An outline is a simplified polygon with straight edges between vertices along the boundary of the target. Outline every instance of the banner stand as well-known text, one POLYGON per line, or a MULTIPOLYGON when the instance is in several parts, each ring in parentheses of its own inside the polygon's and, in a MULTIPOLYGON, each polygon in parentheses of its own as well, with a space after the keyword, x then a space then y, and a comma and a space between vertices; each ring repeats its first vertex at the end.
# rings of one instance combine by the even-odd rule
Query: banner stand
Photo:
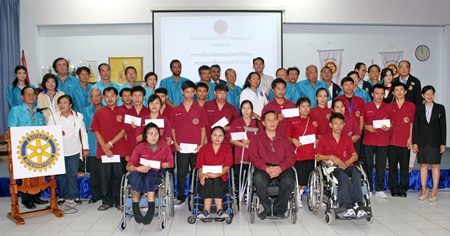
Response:
POLYGON ((7 215, 8 218, 12 220, 18 225, 24 225, 25 223, 24 219, 21 217, 48 212, 55 214, 55 216, 59 218, 64 217, 64 212, 58 208, 56 193, 57 184, 55 175, 50 176, 50 182, 46 182, 44 176, 40 177, 28 178, 22 179, 22 184, 19 186, 13 176, 12 156, 11 149, 11 137, 9 131, 5 133, 8 146, 9 162, 8 166, 10 174, 10 183, 11 205, 11 211, 7 215), (31 194, 36 194, 50 187, 50 206, 45 207, 45 209, 30 211, 21 213, 19 210, 18 191, 31 194))

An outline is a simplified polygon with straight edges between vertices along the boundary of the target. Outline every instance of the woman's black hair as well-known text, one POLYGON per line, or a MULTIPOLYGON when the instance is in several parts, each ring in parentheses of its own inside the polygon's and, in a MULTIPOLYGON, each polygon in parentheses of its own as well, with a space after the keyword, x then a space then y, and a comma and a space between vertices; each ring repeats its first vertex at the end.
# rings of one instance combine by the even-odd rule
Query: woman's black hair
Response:
POLYGON ((159 96, 155 94, 152 94, 148 99, 147 105, 156 100, 159 100, 161 106, 162 106, 162 102, 159 96))
POLYGON ((302 103, 306 102, 310 104, 308 105, 311 105, 311 102, 309 98, 305 97, 302 97, 298 99, 296 103, 296 106, 299 107, 302 103))
POLYGON ((53 79, 55 82, 55 90, 58 86, 58 80, 56 76, 54 74, 48 73, 49 74, 45 74, 42 80, 41 86, 43 87, 41 88, 47 89, 45 83, 46 85, 46 83, 49 79, 53 79))
POLYGON ((333 111, 335 107, 335 105, 337 102, 341 102, 345 105, 344 101, 341 99, 336 99, 332 101, 332 104, 331 107, 333 111))
MULTIPOLYGON (((26 74, 27 72, 28 74, 27 69, 26 67, 22 65, 19 65, 15 67, 15 74, 17 74, 19 70, 25 70, 26 74)), ((18 82, 18 78, 16 77, 12 83, 14 89, 17 86, 18 82)), ((29 83, 26 79, 25 81, 25 85, 29 85, 29 83)))
POLYGON ((72 109, 74 109, 74 106, 73 101, 71 96, 67 94, 65 94, 61 96, 57 99, 57 104, 59 104, 61 99, 65 98, 68 99, 69 103, 70 104, 72 105, 72 109))
POLYGON ((211 131, 211 136, 212 134, 216 129, 220 129, 223 133, 225 136, 225 131, 223 127, 219 126, 214 126, 216 127, 213 127, 211 131))
POLYGON ((251 79, 252 75, 257 74, 260 79, 260 75, 256 72, 250 72, 247 77, 245 81, 245 83, 243 87, 243 89, 246 89, 247 87, 251 87, 250 84, 249 80, 251 79))
POLYGON ((251 108, 253 111, 253 105, 251 101, 249 100, 244 100, 240 105, 240 110, 242 110, 244 104, 248 103, 248 105, 249 103, 251 108))
POLYGON ((432 90, 434 95, 435 91, 435 88, 431 85, 427 85, 423 87, 421 91, 421 94, 425 94, 428 90, 432 90))
POLYGON ((157 129, 158 133, 158 143, 161 137, 160 132, 160 131, 159 127, 156 124, 152 122, 151 122, 149 123, 144 127, 143 134, 142 133, 143 137, 142 138, 143 142, 146 142, 147 136, 147 131, 152 128, 153 128, 157 129))
MULTIPOLYGON (((383 69, 382 69, 380 77, 382 82, 384 83, 384 79, 387 75, 387 72, 390 71, 392 76, 394 76, 393 70, 390 68, 385 68, 383 69)), ((391 85, 393 82, 394 81, 391 81, 391 85)))
POLYGON ((327 98, 329 95, 329 93, 328 89, 324 88, 319 88, 316 92, 316 98, 320 92, 321 91, 325 91, 327 94, 327 98))

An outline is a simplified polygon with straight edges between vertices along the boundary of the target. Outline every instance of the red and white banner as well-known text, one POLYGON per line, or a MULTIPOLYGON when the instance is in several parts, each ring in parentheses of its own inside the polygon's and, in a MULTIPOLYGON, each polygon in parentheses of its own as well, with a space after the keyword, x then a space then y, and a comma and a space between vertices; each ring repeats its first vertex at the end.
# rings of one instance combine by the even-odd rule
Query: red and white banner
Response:
POLYGON ((320 63, 320 68, 322 68, 326 66, 330 68, 331 69, 333 74, 332 79, 332 81, 338 84, 339 84, 341 77, 340 78, 340 73, 342 62, 342 53, 343 49, 333 49, 331 50, 318 50, 320 63))
POLYGON ((398 76, 398 70, 397 66, 399 62, 403 59, 403 51, 397 51, 393 52, 380 52, 381 60, 382 60, 382 64, 384 67, 385 68, 391 68, 394 73, 394 77, 398 76))

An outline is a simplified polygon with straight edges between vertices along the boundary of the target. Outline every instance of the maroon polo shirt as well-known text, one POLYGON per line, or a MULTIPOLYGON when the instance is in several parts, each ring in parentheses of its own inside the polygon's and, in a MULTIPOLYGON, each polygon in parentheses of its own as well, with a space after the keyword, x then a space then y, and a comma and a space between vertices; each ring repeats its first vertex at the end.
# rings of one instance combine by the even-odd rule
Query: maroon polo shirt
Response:
POLYGON ((130 128, 128 129, 127 136, 128 147, 129 149, 131 153, 138 144, 137 140, 136 142, 136 137, 141 134, 145 125, 145 121, 146 117, 148 117, 150 113, 147 107, 143 106, 138 114, 135 108, 136 107, 133 107, 127 110, 128 115, 141 118, 141 126, 136 126, 138 127, 134 128, 129 124, 126 125, 130 128))
POLYGON ((390 145, 401 147, 407 147, 407 141, 410 137, 410 128, 414 121, 414 117, 416 108, 414 104, 405 100, 402 106, 400 108, 395 101, 389 104, 392 114, 391 122, 393 125, 393 129, 390 131, 392 132, 390 140, 390 145))
MULTIPOLYGON (((348 116, 345 116, 344 119, 345 124, 341 133, 351 137, 354 135, 360 135, 362 134, 362 130, 361 130, 357 121, 348 116)), ((331 127, 330 129, 330 134, 331 132, 331 127)))
MULTIPOLYGON (((224 117, 228 120, 229 123, 225 126, 228 126, 235 120, 239 117, 236 109, 234 106, 227 102, 223 105, 222 109, 220 110, 215 99, 205 103, 203 107, 206 112, 207 117, 208 121, 208 125, 206 127, 206 135, 210 144, 211 140, 211 132, 212 128, 211 126, 224 117)), ((230 142, 230 139, 226 137, 223 143, 231 146, 230 142)))
MULTIPOLYGON (((214 150, 212 143, 208 143, 207 145, 201 148, 197 156, 196 163, 196 168, 202 168, 203 165, 221 165, 224 167, 231 167, 233 164, 233 160, 231 147, 222 143, 219 148, 217 152, 217 154, 214 150)), ((223 181, 227 181, 228 179, 228 174, 226 173, 221 176, 221 177, 223 181)))
MULTIPOLYGON (((300 135, 301 136, 313 134, 315 135, 317 140, 319 135, 323 134, 320 129, 320 121, 315 117, 309 116, 305 118, 294 117, 289 121, 286 132, 286 136, 299 140, 300 135)), ((305 144, 298 148, 292 143, 292 147, 296 152, 296 161, 315 160, 314 149, 314 144, 305 144)))
POLYGON ((354 119, 359 125, 360 121, 360 116, 363 116, 365 112, 364 111, 364 100, 361 98, 355 95, 351 98, 351 102, 345 95, 342 95, 337 97, 333 100, 340 99, 344 102, 345 108, 345 115, 350 117, 354 119))
POLYGON ((140 142, 133 151, 128 162, 128 164, 138 167, 141 165, 140 162, 140 158, 143 158, 149 160, 160 161, 161 163, 166 162, 172 167, 174 167, 174 162, 172 154, 169 146, 164 142, 159 142, 158 144, 158 148, 154 151, 150 148, 147 142, 140 142))
POLYGON ((341 136, 338 143, 331 133, 330 134, 326 134, 321 137, 318 142, 315 152, 316 154, 325 155, 333 155, 339 158, 342 162, 348 161, 353 153, 356 153, 353 143, 350 137, 341 134, 341 136))
POLYGON ((274 140, 272 140, 268 137, 266 132, 262 131, 252 137, 249 146, 249 160, 256 168, 260 170, 265 171, 268 166, 268 164, 277 165, 281 168, 281 171, 285 171, 287 169, 292 167, 295 163, 295 155, 290 142, 286 136, 277 132, 274 140))
POLYGON ((170 120, 172 128, 175 132, 177 144, 180 145, 180 143, 187 143, 200 145, 204 141, 201 138, 201 129, 207 126, 208 122, 205 110, 194 101, 188 112, 183 104, 183 103, 173 109, 170 120))
POLYGON ((326 108, 322 108, 318 106, 314 107, 315 108, 310 109, 310 116, 316 117, 319 121, 319 126, 323 134, 324 133, 331 133, 330 122, 330 117, 332 113, 332 109, 325 107, 326 108))
MULTIPOLYGON (((129 127, 128 125, 123 123, 125 115, 128 112, 124 109, 116 106, 112 108, 105 106, 105 107, 98 109, 94 114, 90 129, 93 132, 99 132, 103 138, 105 142, 109 142, 111 140, 122 130, 128 131, 129 127)), ((116 142, 111 149, 114 155, 120 155, 120 157, 124 157, 130 154, 129 149, 127 145, 127 141, 125 137, 116 142)), ((106 155, 98 142, 97 143, 96 158, 100 159, 102 155, 106 155)))
MULTIPOLYGON (((165 142, 165 139, 170 138, 171 138, 172 134, 171 133, 172 127, 170 122, 169 119, 160 114, 159 114, 156 119, 163 119, 164 121, 164 126, 163 128, 159 128, 160 132, 160 136, 165 142)), ((137 135, 143 134, 143 131, 145 127, 145 125, 140 126, 142 127, 137 127, 136 130, 137 135)), ((143 118, 143 122, 145 122, 145 119, 151 119, 150 117, 150 113, 147 113, 149 114, 144 117, 143 118)), ((144 139, 143 141, 145 141, 144 139)))
POLYGON ((166 105, 166 106, 162 113, 160 114, 163 116, 167 118, 168 119, 170 119, 173 109, 174 108, 170 108, 172 107, 166 105))
MULTIPOLYGON (((272 110, 274 110, 278 115, 282 114, 281 110, 283 109, 296 108, 298 108, 297 107, 294 102, 291 101, 287 99, 284 100, 283 104, 279 104, 274 98, 274 100, 265 105, 262 111, 261 116, 266 112, 272 110)), ((287 127, 288 123, 291 118, 284 118, 283 120, 278 123, 277 129, 277 133, 285 134, 286 132, 287 127)))
MULTIPOLYGON (((244 126, 245 128, 246 124, 243 118, 239 118, 235 120, 234 120, 232 124, 230 125, 230 129, 226 136, 230 139, 231 139, 231 133, 238 132, 243 132, 245 131, 244 126)), ((244 156, 242 156, 243 150, 244 148, 242 147, 235 146, 234 149, 234 164, 240 164, 242 157, 244 162, 248 162, 249 160, 249 150, 245 149, 244 154, 244 156)), ((252 119, 248 127, 257 128, 257 124, 255 119, 252 119)), ((252 140, 250 139, 254 136, 254 132, 246 132, 247 138, 247 140, 252 140)))
MULTIPOLYGON (((390 119, 391 114, 389 105, 383 102, 381 104, 377 109, 376 104, 372 101, 365 104, 364 107, 365 112, 364 117, 364 121, 366 125, 373 125, 373 121, 376 120, 390 119)), ((390 136, 391 132, 382 130, 381 128, 377 128, 375 132, 370 132, 366 130, 362 142, 364 145, 377 146, 389 146, 390 142, 390 136)))

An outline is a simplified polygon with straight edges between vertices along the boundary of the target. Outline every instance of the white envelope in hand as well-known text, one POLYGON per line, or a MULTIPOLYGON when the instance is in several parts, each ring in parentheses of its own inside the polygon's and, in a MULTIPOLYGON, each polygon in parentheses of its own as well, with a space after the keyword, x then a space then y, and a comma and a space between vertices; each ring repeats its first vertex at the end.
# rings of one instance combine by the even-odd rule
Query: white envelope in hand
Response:
POLYGON ((281 111, 285 118, 296 117, 300 116, 299 115, 299 109, 297 108, 290 108, 288 109, 282 109, 281 111))
POLYGON ((180 153, 195 153, 195 149, 197 148, 197 144, 181 143, 180 142, 180 146, 181 150, 180 153))
POLYGON ((229 123, 227 119, 224 117, 221 118, 221 119, 211 126, 211 128, 213 128, 217 126, 224 127, 229 123))
POLYGON ((153 123, 157 125, 159 129, 160 128, 164 128, 164 119, 145 119, 145 125, 150 124, 148 123, 153 123))
POLYGON ((111 157, 105 156, 107 155, 102 155, 101 157, 102 163, 120 163, 120 156, 118 155, 114 155, 111 157))
POLYGON ((385 127, 390 127, 390 119, 384 119, 382 120, 374 120, 373 123, 373 127, 376 128, 382 128, 383 125, 387 126, 385 127))
POLYGON ((231 135, 231 139, 235 141, 246 139, 247 139, 247 137, 246 132, 234 132, 230 133, 231 135))
POLYGON ((203 174, 207 173, 211 173, 215 174, 218 173, 222 173, 222 165, 203 165, 202 168, 202 172, 203 174))
POLYGON ((314 134, 310 134, 312 135, 308 135, 300 136, 299 139, 300 143, 303 145, 315 143, 316 138, 314 134))
POLYGON ((134 125, 139 126, 141 126, 141 118, 132 116, 130 115, 125 115, 124 123, 129 124, 134 123, 134 125))
POLYGON ((149 160, 142 158, 140 158, 140 163, 141 165, 148 166, 155 169, 160 169, 161 167, 161 163, 162 162, 153 160, 149 160))

